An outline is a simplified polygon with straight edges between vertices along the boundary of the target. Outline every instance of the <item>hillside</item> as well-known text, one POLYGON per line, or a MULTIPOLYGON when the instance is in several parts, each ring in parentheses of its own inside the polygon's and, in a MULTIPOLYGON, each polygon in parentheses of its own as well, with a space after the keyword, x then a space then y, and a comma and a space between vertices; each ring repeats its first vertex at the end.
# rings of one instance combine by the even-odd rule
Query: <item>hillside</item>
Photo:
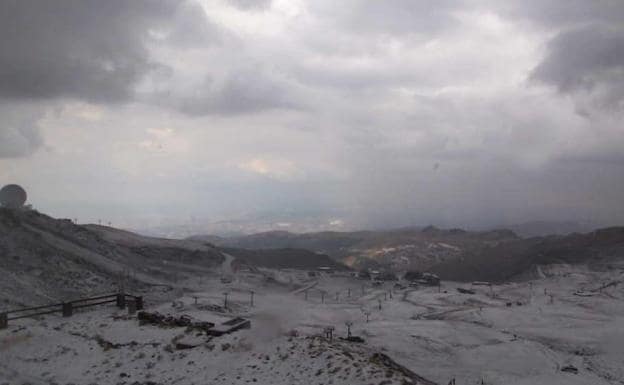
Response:
POLYGON ((459 229, 444 230, 431 226, 423 228, 411 228, 383 231, 337 232, 328 232, 297 234, 282 231, 262 233, 232 238, 216 238, 212 236, 194 236, 188 240, 210 240, 218 246, 253 249, 297 248, 305 249, 329 256, 356 269, 371 267, 384 267, 399 271, 414 269, 426 270, 439 263, 456 261, 471 253, 478 253, 482 248, 520 239, 512 232, 507 230, 480 232, 470 232, 459 229))
POLYGON ((277 249, 261 249, 255 250, 236 248, 222 248, 223 251, 235 257, 239 262, 259 267, 282 269, 286 268, 297 269, 308 269, 313 270, 322 267, 329 267, 335 270, 348 270, 348 267, 332 259, 328 256, 301 249, 293 249, 289 248, 277 249))
POLYGON ((574 233, 586 233, 592 231, 595 227, 573 221, 532 221, 506 226, 515 233, 524 238, 553 235, 568 235, 574 233))
POLYGON ((215 248, 199 243, 169 240, 155 240, 101 227, 75 225, 69 220, 55 219, 35 211, 20 211, 0 209, 0 299, 4 304, 24 304, 43 303, 80 296, 85 294, 106 292, 116 290, 122 278, 125 284, 137 290, 152 285, 163 285, 172 280, 178 271, 215 268, 224 260, 223 255, 215 248))
POLYGON ((431 228, 398 231, 385 239, 396 242, 413 236, 454 252, 463 244, 462 255, 430 267, 445 279, 506 281, 512 278, 536 278, 482 287, 445 280, 439 287, 396 287, 394 282, 375 283, 349 276, 326 274, 312 279, 302 271, 270 271, 277 268, 313 269, 321 265, 344 268, 327 256, 299 249, 251 249, 216 247, 198 240, 178 240, 146 237, 109 227, 90 225, 80 226, 32 211, 0 211, 1 308, 50 302, 84 294, 115 290, 120 272, 130 272, 127 284, 135 291, 144 291, 148 311, 215 325, 239 316, 251 321, 251 328, 217 337, 195 332, 183 325, 145 325, 125 311, 108 306, 74 314, 70 320, 56 315, 11 321, 0 334, 3 359, 0 363, 0 377, 14 383, 81 383, 85 378, 102 384, 235 383, 294 384, 446 384, 453 378, 459 383, 608 384, 623 378, 620 347, 612 341, 621 341, 624 228, 604 229, 587 234, 521 239, 504 232, 478 233, 431 228), (230 281, 219 274, 234 260, 264 268, 241 271, 230 269, 230 281), (164 298, 153 285, 173 287, 164 298), (334 338, 323 337, 327 327, 333 327, 334 338), (350 331, 360 340, 348 340, 350 331))
POLYGON ((443 230, 432 227, 421 229, 402 229, 393 231, 340 233, 334 232, 299 234, 275 232, 230 239, 216 239, 220 246, 215 246, 198 237, 184 240, 152 238, 109 227, 92 225, 77 225, 68 220, 55 219, 35 211, 17 211, 2 209, 0 215, 0 300, 7 304, 33 304, 116 290, 121 283, 133 290, 142 290, 154 285, 171 287, 182 276, 217 275, 227 253, 239 262, 258 267, 275 268, 314 269, 323 266, 339 269, 371 267, 392 269, 396 271, 417 270, 434 272, 444 279, 461 281, 484 280, 499 282, 535 273, 535 266, 557 263, 587 264, 595 268, 606 268, 612 263, 618 262, 624 253, 624 228, 608 228, 589 233, 521 239, 510 231, 470 232, 457 229, 443 230))
POLYGON ((343 265, 326 256, 299 249, 263 250, 256 251, 231 248, 224 250, 202 241, 169 239, 148 237, 110 227, 95 225, 77 225, 67 219, 56 219, 35 211, 25 211, 0 209, 0 277, 0 302, 8 306, 40 304, 117 290, 122 283, 130 291, 142 291, 154 286, 172 288, 185 277, 219 275, 228 253, 240 262, 257 267, 280 268, 313 269, 322 266, 329 266, 335 269, 347 269, 343 265))
MULTIPOLYGON (((443 230, 430 226, 422 229, 400 229, 391 231, 342 233, 330 232, 299 234, 284 232, 273 232, 230 238, 211 239, 222 246, 264 249, 290 247, 307 248, 313 251, 323 253, 354 268, 374 268, 398 271, 417 270, 434 272, 444 279, 464 281, 477 280, 502 281, 535 271, 534 266, 557 263, 588 264, 594 267, 603 267, 614 261, 619 260, 624 253, 624 228, 617 227, 598 230, 585 234, 555 235, 544 237, 520 238, 509 230, 473 232, 456 229, 443 230)), ((199 240, 203 237, 193 237, 189 239, 199 240)))
POLYGON ((312 280, 299 272, 276 274, 287 283, 279 285, 269 284, 258 271, 235 274, 233 284, 225 284, 217 277, 206 279, 172 301, 157 303, 149 301, 147 312, 195 322, 219 324, 233 317, 241 317, 251 322, 250 328, 219 336, 212 336, 182 324, 148 324, 122 310, 106 306, 75 314, 69 319, 54 315, 10 322, 8 328, 0 331, 0 379, 9 384, 96 384, 184 385, 203 384, 418 385, 473 384, 506 385, 621 384, 624 379, 622 348, 624 313, 623 270, 595 272, 580 266, 553 266, 544 277, 527 282, 508 283, 484 287, 444 281, 442 287, 396 288, 393 281, 375 285, 356 278, 328 275, 312 280), (229 308, 225 310, 223 294, 227 290, 229 308), (326 337, 327 327, 333 327, 333 337, 326 337), (250 303, 250 290, 255 293, 254 302, 250 303), (348 340, 349 332, 359 340, 348 340))
POLYGON ((431 270, 447 279, 454 280, 478 280, 501 281, 521 277, 534 277, 536 273, 536 267, 551 264, 583 264, 595 270, 607 270, 624 263, 624 227, 615 227, 597 230, 586 234, 572 234, 565 236, 538 237, 510 242, 483 249, 480 253, 468 255, 462 260, 433 266, 431 270))
POLYGON ((231 255, 239 262, 257 267, 276 268, 313 269, 323 266, 332 267, 333 269, 344 270, 349 268, 344 265, 335 261, 326 255, 316 253, 300 248, 250 249, 225 247, 217 248, 210 242, 200 239, 191 239, 181 240, 146 237, 130 232, 108 227, 89 225, 87 227, 97 232, 105 239, 116 244, 129 248, 137 253, 154 256, 160 258, 179 258, 182 262, 192 264, 202 255, 196 251, 203 248, 214 248, 220 252, 231 255), (179 251, 180 244, 189 249, 185 252, 179 251))

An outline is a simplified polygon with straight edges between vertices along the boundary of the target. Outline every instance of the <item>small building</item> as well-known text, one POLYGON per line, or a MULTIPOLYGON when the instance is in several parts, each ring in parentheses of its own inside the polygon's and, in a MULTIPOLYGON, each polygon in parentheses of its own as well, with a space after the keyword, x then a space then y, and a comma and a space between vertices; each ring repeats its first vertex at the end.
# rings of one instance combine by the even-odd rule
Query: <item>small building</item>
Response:
POLYGON ((418 287, 418 285, 429 286, 438 286, 440 283, 440 279, 437 275, 430 273, 422 273, 419 279, 411 279, 410 282, 410 286, 414 287, 418 287))
POLYGON ((251 328, 251 324, 250 320, 240 317, 236 317, 215 326, 207 331, 207 334, 213 336, 219 336, 237 331, 243 329, 247 329, 251 328))
POLYGON ((367 279, 365 280, 371 279, 371 274, 366 270, 362 270, 360 271, 359 271, 357 276, 361 279, 367 279))
POLYGON ((413 281, 417 280, 422 279, 423 275, 423 273, 418 271, 407 271, 402 278, 408 281, 413 281))
POLYGON ((384 271, 377 276, 377 279, 383 281, 396 281, 399 279, 398 278, 393 272, 389 271, 384 271))
POLYGON ((424 280, 425 284, 432 286, 436 286, 440 284, 440 279, 436 274, 430 273, 423 273, 423 275, 422 279, 424 280))

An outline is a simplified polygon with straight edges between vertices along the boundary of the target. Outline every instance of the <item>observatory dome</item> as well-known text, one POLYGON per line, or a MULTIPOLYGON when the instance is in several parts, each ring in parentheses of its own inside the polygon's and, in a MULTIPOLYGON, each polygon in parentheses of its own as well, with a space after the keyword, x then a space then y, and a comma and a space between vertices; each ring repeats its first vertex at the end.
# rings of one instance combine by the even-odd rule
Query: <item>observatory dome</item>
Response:
POLYGON ((25 203, 27 198, 27 194, 25 190, 20 186, 15 184, 10 184, 4 186, 0 191, 0 206, 10 208, 21 208, 25 203))

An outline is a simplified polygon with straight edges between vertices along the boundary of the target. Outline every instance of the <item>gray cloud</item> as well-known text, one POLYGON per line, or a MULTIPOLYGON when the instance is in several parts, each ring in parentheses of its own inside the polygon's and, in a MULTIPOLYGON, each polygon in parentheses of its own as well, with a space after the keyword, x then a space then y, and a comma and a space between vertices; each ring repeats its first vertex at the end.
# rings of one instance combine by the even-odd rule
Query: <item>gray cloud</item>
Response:
POLYGON ((333 21, 334 26, 340 29, 347 29, 366 34, 411 34, 416 33, 427 34, 443 31, 454 26, 454 19, 453 12, 462 8, 465 2, 461 0, 446 0, 436 1, 434 5, 430 1, 422 0, 389 0, 385 1, 367 0, 345 0, 340 2, 323 0, 310 3, 311 8, 324 18, 333 21))
POLYGON ((272 0, 227 0, 228 4, 230 4, 238 8, 245 10, 257 10, 269 8, 272 4, 272 0))
MULTIPOLYGON (((133 100, 136 86, 149 74, 167 73, 167 66, 156 61, 150 55, 149 45, 167 44, 182 48, 199 46, 211 43, 218 39, 218 31, 207 19, 202 8, 196 3, 172 0, 153 1, 93 0, 82 1, 64 0, 59 1, 9 0, 0 4, 0 35, 3 39, 0 51, 0 103, 5 104, 21 101, 25 106, 39 101, 71 98, 106 104, 124 103, 133 100)), ((44 143, 35 121, 44 113, 40 103, 38 109, 29 107, 30 115, 20 110, 19 116, 3 120, 0 130, 0 157, 28 156, 44 143)))
MULTIPOLYGON (((83 1, 64 0, 60 1, 12 0, 2 3, 0 14, 0 33, 3 38, 3 45, 0 51, 0 96, 9 99, 36 99, 62 97, 78 98, 98 102, 119 102, 132 98, 134 87, 144 76, 158 65, 151 60, 146 44, 155 39, 152 35, 160 30, 171 31, 170 18, 177 13, 177 7, 184 3, 172 0, 154 1, 95 0, 83 1)), ((174 29, 176 41, 189 37, 182 30, 174 29)), ((191 25, 198 24, 194 19, 191 25)))
POLYGON ((192 1, 182 1, 176 8, 174 13, 169 21, 167 32, 166 43, 176 48, 200 48, 221 42, 222 34, 221 29, 208 19, 206 14, 200 4, 192 1))
POLYGON ((61 215, 82 203, 82 211, 96 217, 115 204, 120 220, 165 215, 181 221, 197 213, 210 218, 218 212, 254 212, 259 206, 276 212, 285 207, 304 216, 315 210, 356 217, 368 226, 436 223, 450 225, 503 223, 508 220, 595 218, 624 220, 620 202, 622 190, 621 110, 580 106, 586 100, 614 106, 622 100, 622 29, 622 2, 573 0, 531 1, 458 0, 437 2, 410 0, 215 1, 204 4, 170 1, 54 1, 2 3, 0 32, 9 37, 0 50, 0 104, 34 105, 0 126, 0 158, 30 155, 43 141, 37 126, 43 129, 48 150, 18 161, 1 159, 4 175, 27 175, 35 198, 61 215), (45 106, 56 105, 63 113, 40 115, 45 106), (82 199, 76 205, 67 191, 82 199))
POLYGON ((624 19, 624 2, 605 0, 595 1, 573 0, 559 0, 532 2, 518 1, 492 3, 492 6, 504 15, 520 22, 527 22, 533 29, 538 28, 555 35, 547 43, 545 56, 532 72, 531 79, 555 86, 560 92, 574 95, 581 105, 579 109, 582 114, 587 113, 587 108, 601 107, 621 107, 624 95, 624 83, 622 74, 624 70, 624 31, 621 24, 624 19))
POLYGON ((297 97, 294 92, 284 80, 276 78, 256 68, 231 71, 224 79, 213 79, 209 77, 205 78, 202 84, 196 87, 190 92, 186 92, 166 102, 173 105, 179 110, 185 114, 197 116, 213 114, 222 115, 233 115, 254 113, 265 110, 299 108, 297 97))
POLYGON ((0 158, 14 158, 26 156, 31 154, 44 143, 43 142, 37 122, 42 116, 40 110, 13 104, 0 105, 0 115, 3 119, 0 123, 0 158))
POLYGON ((624 18, 624 6, 621 1, 613 0, 598 0, 594 1, 578 0, 560 0, 538 1, 513 0, 504 2, 498 1, 493 1, 487 5, 505 15, 505 16, 515 20, 524 20, 539 26, 549 28, 557 28, 574 26, 579 24, 608 23, 619 24, 624 18))
POLYGON ((608 105, 618 105, 624 96, 624 30, 607 28, 599 25, 592 25, 563 32, 549 42, 546 58, 535 68, 532 74, 532 78, 554 85, 562 92, 587 91, 597 91, 608 105))

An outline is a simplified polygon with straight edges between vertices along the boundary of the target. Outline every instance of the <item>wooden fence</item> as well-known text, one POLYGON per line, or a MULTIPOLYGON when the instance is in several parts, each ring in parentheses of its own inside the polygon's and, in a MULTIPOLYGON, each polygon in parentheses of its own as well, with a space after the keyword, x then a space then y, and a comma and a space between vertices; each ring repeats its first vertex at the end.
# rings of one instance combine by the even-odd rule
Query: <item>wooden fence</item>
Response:
POLYGON ((84 308, 106 304, 115 304, 118 308, 122 309, 127 306, 131 313, 143 309, 143 296, 136 296, 124 293, 116 293, 91 297, 65 302, 41 306, 18 309, 5 312, 0 312, 0 329, 4 329, 8 327, 8 321, 56 313, 61 313, 63 317, 72 317, 74 310, 84 308))

